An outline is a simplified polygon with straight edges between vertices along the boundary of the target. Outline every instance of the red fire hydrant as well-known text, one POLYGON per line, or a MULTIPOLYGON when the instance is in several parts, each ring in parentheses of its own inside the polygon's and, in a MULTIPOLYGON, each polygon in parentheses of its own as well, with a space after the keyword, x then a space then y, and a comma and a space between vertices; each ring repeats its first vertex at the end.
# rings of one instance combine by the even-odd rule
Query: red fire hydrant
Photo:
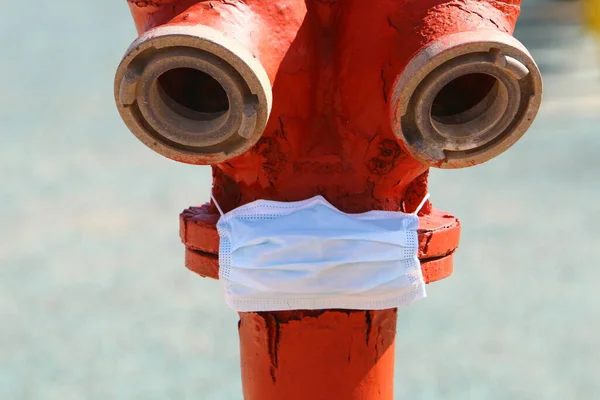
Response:
MULTIPOLYGON (((463 168, 487 161, 513 145, 530 126, 540 105, 542 88, 540 73, 526 49, 512 35, 521 0, 385 0, 369 2, 354 0, 174 0, 128 1, 140 36, 130 47, 116 73, 115 96, 120 113, 128 127, 146 146, 171 159, 187 163, 213 166, 213 195, 225 212, 259 199, 293 202, 321 195, 342 212, 355 213, 377 210, 413 212, 427 193, 428 168, 463 168)), ((244 397, 248 400, 341 399, 392 400, 397 309, 380 310, 297 310, 240 314, 239 326, 244 397)), ((426 283, 451 275, 453 254, 459 243, 459 221, 452 215, 432 208, 429 201, 420 212, 419 257, 426 283)), ((213 203, 185 210, 181 215, 181 237, 186 247, 186 267, 204 277, 218 278, 219 236, 215 228, 219 215, 213 203)))

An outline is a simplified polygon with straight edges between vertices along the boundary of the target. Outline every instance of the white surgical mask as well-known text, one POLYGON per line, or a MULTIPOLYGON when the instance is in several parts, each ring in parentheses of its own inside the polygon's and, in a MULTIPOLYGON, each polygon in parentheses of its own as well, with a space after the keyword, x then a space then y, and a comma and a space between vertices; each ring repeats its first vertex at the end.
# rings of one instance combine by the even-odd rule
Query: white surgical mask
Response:
POLYGON ((298 202, 254 201, 222 215, 217 226, 220 237, 219 263, 220 267, 219 275, 224 284, 227 304, 236 311, 249 312, 312 309, 347 309, 372 310, 393 308, 409 304, 426 296, 425 286, 418 257, 418 216, 399 212, 375 211, 359 214, 342 213, 320 196, 298 202))

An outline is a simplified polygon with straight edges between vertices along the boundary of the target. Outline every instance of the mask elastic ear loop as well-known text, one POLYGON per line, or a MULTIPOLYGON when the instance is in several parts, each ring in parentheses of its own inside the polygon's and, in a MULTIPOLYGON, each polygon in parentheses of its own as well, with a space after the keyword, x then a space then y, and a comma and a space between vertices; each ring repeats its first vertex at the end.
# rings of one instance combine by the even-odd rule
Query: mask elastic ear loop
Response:
POLYGON ((412 215, 418 215, 418 214, 421 210, 427 201, 430 197, 430 193, 427 193, 417 208, 415 212, 412 213, 412 215))
POLYGON ((212 193, 212 191, 210 195, 210 196, 215 205, 219 212, 222 217, 224 214, 221 208, 216 199, 212 193))

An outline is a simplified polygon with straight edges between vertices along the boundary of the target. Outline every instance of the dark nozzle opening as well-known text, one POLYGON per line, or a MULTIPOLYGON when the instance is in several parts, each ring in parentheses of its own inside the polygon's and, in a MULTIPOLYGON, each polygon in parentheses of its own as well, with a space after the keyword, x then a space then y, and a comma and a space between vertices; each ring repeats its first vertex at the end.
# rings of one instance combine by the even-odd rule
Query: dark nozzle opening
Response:
POLYGON ((488 96, 495 86, 497 79, 493 76, 481 73, 471 73, 459 77, 451 81, 441 89, 434 99, 431 111, 431 116, 435 121, 448 123, 448 119, 463 113, 471 109, 482 102, 488 96))
POLYGON ((177 68, 167 71, 158 77, 158 86, 164 101, 176 112, 181 113, 182 108, 204 114, 221 114, 229 110, 229 100, 226 92, 222 86, 218 81, 208 74, 199 70, 191 68, 177 68))
POLYGON ((506 86, 498 77, 482 73, 469 73, 455 78, 441 88, 435 96, 430 111, 430 119, 433 127, 438 134, 455 142, 445 145, 453 150, 467 150, 484 144, 501 131, 509 120, 505 118, 509 101, 509 94, 506 86), (504 118, 504 123, 499 122, 504 118))

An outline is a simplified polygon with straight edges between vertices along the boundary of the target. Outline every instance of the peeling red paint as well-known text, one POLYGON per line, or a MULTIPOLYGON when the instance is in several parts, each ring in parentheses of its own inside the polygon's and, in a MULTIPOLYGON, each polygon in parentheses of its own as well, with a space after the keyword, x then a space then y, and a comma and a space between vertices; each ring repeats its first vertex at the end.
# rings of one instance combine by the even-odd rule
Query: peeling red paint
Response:
MULTIPOLYGON (((408 156, 401 148, 389 155, 389 145, 398 143, 390 127, 387 101, 391 85, 412 56, 426 45, 447 34, 484 28, 512 32, 519 10, 519 0, 457 0, 381 1, 376 8, 357 0, 341 2, 306 1, 278 1, 210 2, 164 0, 156 3, 151 13, 130 2, 139 32, 161 24, 205 24, 221 30, 234 37, 253 51, 263 64, 273 84, 274 103, 270 120, 262 139, 251 151, 225 163, 213 166, 214 193, 226 211, 259 198, 287 201, 300 200, 320 194, 346 212, 360 212, 373 209, 398 210, 401 206, 407 210, 414 209, 427 190, 426 167, 408 156), (237 193, 233 200, 228 193, 237 193)), ((422 212, 430 212, 429 203, 422 212)))
POLYGON ((242 313, 239 327, 242 363, 253 369, 243 367, 244 399, 279 399, 294 400, 317 399, 393 399, 394 351, 397 315, 396 309, 377 311, 306 311, 263 313, 242 313), (326 362, 321 362, 324 353, 328 355, 326 362))
MULTIPOLYGON (((213 192, 225 211, 258 199, 286 201, 302 200, 320 194, 344 212, 362 212, 375 209, 413 212, 427 192, 428 167, 414 160, 399 144, 391 128, 389 107, 390 91, 399 74, 418 51, 439 38, 458 32, 493 29, 511 33, 519 13, 520 0, 384 0, 378 1, 270 0, 220 1, 165 0, 161 1, 128 1, 139 33, 162 24, 204 24, 225 32, 245 46, 262 62, 273 86, 273 106, 269 122, 260 142, 245 154, 213 167, 213 192)), ((304 399, 392 400, 393 394, 394 343, 397 311, 330 311, 272 313, 241 313, 240 333, 244 395, 245 400, 304 399)), ((454 217, 436 212, 428 201, 420 214, 422 226, 420 256, 433 256, 424 260, 424 276, 429 281, 451 274, 453 252, 458 244, 459 223, 454 217), (446 218, 451 225, 454 220, 453 234, 439 235, 423 226, 443 226, 446 218)), ((213 206, 205 216, 195 219, 190 210, 182 214, 182 238, 187 245, 186 266, 213 278, 218 272, 218 238, 214 229, 216 211, 213 206), (192 246, 199 243, 202 251, 192 246)))

